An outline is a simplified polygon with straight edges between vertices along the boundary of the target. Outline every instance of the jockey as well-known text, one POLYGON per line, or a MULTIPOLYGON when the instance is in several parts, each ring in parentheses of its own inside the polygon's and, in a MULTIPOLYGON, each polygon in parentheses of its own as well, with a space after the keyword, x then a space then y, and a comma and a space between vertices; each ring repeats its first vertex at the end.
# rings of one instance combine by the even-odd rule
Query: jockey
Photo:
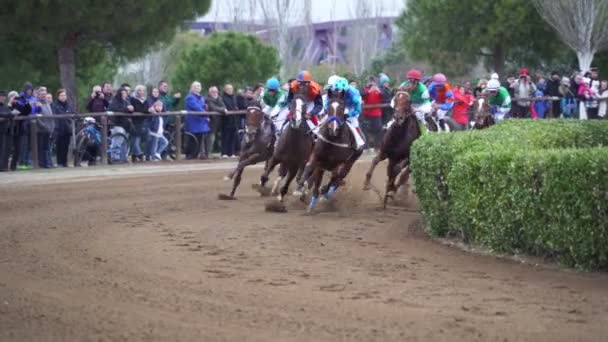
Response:
MULTIPOLYGON (((288 109, 292 101, 296 94, 302 94, 305 96, 307 103, 307 108, 306 121, 310 128, 313 129, 318 125, 318 119, 317 117, 323 109, 322 89, 320 85, 312 80, 311 74, 307 71, 300 71, 297 76, 296 80, 291 83, 286 103, 288 109)), ((283 124, 282 122, 279 128, 282 128, 283 124)))
MULTIPOLYGON (((358 118, 362 110, 362 100, 359 92, 355 87, 351 86, 345 78, 337 78, 329 90, 329 92, 342 92, 345 106, 345 113, 347 116, 346 123, 350 129, 355 139, 356 144, 355 149, 360 150, 364 147, 365 143, 361 130, 359 126, 358 118)), ((325 110, 327 113, 328 100, 325 101, 325 110)))
MULTIPOLYGON (((285 107, 287 94, 281 89, 280 83, 277 78, 272 78, 267 80, 265 88, 261 96, 261 107, 264 114, 274 119, 278 117, 281 113, 281 109, 285 107)), ((284 121, 287 114, 285 110, 285 116, 283 119, 284 121)))
POLYGON ((510 113, 511 107, 511 98, 508 92, 505 88, 501 86, 499 81, 495 79, 491 79, 487 84, 487 86, 482 95, 488 96, 490 105, 492 109, 492 113, 496 122, 504 120, 506 114, 510 113))
POLYGON ((429 94, 432 101, 433 112, 437 114, 437 119, 442 127, 444 118, 448 112, 452 110, 454 103, 454 95, 451 89, 451 87, 447 81, 447 77, 441 73, 435 74, 432 79, 432 82, 429 87, 429 94))
MULTIPOLYGON (((411 69, 407 74, 408 81, 402 83, 399 88, 400 91, 404 91, 409 92, 411 104, 417 118, 421 123, 425 123, 424 119, 426 114, 431 114, 432 109, 429 92, 426 86, 421 82, 422 78, 421 72, 415 69, 411 69)), ((387 124, 386 128, 390 127, 394 121, 392 118, 387 124)), ((391 108, 394 108, 394 97, 391 103, 391 108)))

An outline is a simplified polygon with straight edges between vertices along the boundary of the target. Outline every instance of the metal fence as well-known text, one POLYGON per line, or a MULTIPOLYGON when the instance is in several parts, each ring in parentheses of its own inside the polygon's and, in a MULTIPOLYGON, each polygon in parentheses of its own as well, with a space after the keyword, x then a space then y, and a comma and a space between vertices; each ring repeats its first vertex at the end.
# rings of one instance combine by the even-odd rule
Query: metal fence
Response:
MULTIPOLYGON (((247 113, 244 109, 238 111, 229 111, 225 113, 219 112, 201 112, 179 111, 159 113, 124 113, 112 112, 69 114, 16 116, 10 119, 0 118, 0 121, 12 120, 15 121, 30 121, 30 148, 33 168, 38 168, 38 155, 37 120, 44 119, 44 120, 71 119, 72 139, 72 149, 75 149, 76 126, 75 121, 87 117, 95 117, 100 122, 102 139, 101 156, 101 164, 108 164, 108 118, 126 116, 126 117, 175 116, 175 123, 174 140, 176 148, 176 160, 181 159, 182 149, 182 138, 181 131, 183 116, 187 115, 206 116, 218 116, 243 115, 247 113)), ((521 101, 528 101, 532 102, 541 101, 559 101, 561 98, 553 97, 544 97, 540 98, 514 98, 512 102, 521 101)), ((385 104, 368 105, 364 105, 362 109, 386 108, 390 107, 390 104, 384 103, 385 104)))

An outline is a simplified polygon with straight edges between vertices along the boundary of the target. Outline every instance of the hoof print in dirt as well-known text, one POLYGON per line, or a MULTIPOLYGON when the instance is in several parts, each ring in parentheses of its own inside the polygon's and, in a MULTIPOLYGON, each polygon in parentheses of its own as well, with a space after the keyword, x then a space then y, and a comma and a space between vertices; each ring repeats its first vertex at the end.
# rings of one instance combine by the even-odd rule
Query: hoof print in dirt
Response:
POLYGON ((218 199, 221 200, 236 200, 236 197, 235 197, 225 194, 220 193, 219 195, 218 193, 218 199))
POLYGON ((273 200, 275 201, 270 201, 266 203, 265 207, 265 211, 267 212, 282 213, 287 213, 287 208, 284 203, 282 203, 279 201, 273 200))

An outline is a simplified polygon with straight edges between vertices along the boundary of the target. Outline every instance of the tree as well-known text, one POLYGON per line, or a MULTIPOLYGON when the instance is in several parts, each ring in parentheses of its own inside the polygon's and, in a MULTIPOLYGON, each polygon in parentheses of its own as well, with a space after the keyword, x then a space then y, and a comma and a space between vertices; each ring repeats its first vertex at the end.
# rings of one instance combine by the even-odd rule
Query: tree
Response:
MULTIPOLYGON (((36 44, 31 41, 9 41, 3 44, 3 49, 0 50, 0 84, 3 89, 20 90, 26 81, 31 82, 36 85, 43 85, 55 90, 61 87, 55 55, 48 53, 52 48, 43 44, 36 44)), ((76 58, 80 63, 76 73, 79 93, 88 95, 92 84, 99 84, 105 80, 110 80, 116 72, 117 59, 97 43, 78 50, 76 58)))
POLYGON ((214 33, 200 43, 186 49, 178 59, 175 74, 172 81, 178 89, 188 90, 192 81, 199 80, 204 86, 219 85, 229 82, 237 86, 251 85, 277 74, 279 69, 279 61, 276 49, 262 42, 254 36, 236 32, 225 32, 221 33, 214 33))
POLYGON ((24 0, 10 4, 10 11, 0 11, 0 22, 15 24, 5 26, 0 34, 0 40, 21 42, 28 41, 48 47, 47 54, 56 56, 62 86, 67 89, 72 101, 76 104, 76 71, 78 51, 96 44, 105 49, 110 49, 115 56, 134 57, 142 54, 151 46, 158 42, 170 40, 178 26, 187 20, 203 14, 207 11, 210 5, 210 0, 193 0, 177 2, 169 0, 126 1, 110 2, 87 0, 48 0, 42 1, 24 0))
POLYGON ((532 1, 538 10, 539 14, 555 29, 565 44, 575 51, 578 59, 580 70, 584 72, 588 71, 591 65, 595 53, 608 48, 608 1, 604 0, 534 0, 532 1))
POLYGON ((488 60, 492 69, 504 77, 505 61, 524 63, 529 66, 533 66, 543 60, 550 59, 553 52, 561 47, 554 33, 543 22, 531 3, 526 0, 463 0, 459 1, 443 0, 411 0, 397 21, 403 43, 411 56, 416 59, 430 61, 434 66, 452 74, 464 73, 477 64, 482 57, 488 60))
POLYGON ((185 31, 177 34, 169 44, 162 44, 156 49, 147 53, 145 56, 121 65, 116 75, 115 79, 132 84, 142 84, 154 87, 162 80, 168 80, 172 78, 175 72, 177 66, 175 62, 181 55, 183 51, 205 40, 199 33, 190 31, 185 31))

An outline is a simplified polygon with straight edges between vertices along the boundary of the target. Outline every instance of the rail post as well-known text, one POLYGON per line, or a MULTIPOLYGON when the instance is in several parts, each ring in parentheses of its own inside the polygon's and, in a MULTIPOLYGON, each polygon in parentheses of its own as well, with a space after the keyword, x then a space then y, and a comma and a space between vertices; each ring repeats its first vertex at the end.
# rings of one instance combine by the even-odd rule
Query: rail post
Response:
POLYGON ((38 150, 37 127, 37 121, 36 119, 32 119, 31 121, 30 119, 30 147, 32 162, 32 166, 33 168, 37 168, 39 167, 38 150))
POLYGON ((101 138, 102 142, 101 151, 101 161, 102 165, 106 165, 108 162, 108 118, 107 114, 105 114, 101 116, 101 138))
POLYGON ((180 160, 181 159, 182 147, 182 135, 181 133, 182 119, 181 115, 177 114, 175 120, 174 140, 176 147, 176 160, 180 160))

